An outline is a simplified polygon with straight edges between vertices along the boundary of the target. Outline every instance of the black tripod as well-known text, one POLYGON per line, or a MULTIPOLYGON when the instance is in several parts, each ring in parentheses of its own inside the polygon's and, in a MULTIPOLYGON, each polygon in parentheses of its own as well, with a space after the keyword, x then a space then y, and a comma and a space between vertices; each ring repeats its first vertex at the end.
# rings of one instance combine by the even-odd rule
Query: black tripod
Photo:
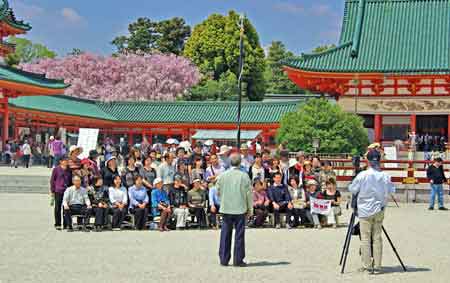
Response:
MULTIPOLYGON (((356 216, 354 211, 351 216, 350 222, 348 228, 344 244, 340 260, 340 265, 342 266, 341 271, 341 273, 344 273, 345 268, 349 249, 350 245, 351 238, 355 231, 355 220, 356 216)), ((401 265, 404 271, 406 272, 407 270, 400 257, 394 245, 386 231, 383 225, 382 229, 395 254, 401 265)), ((372 273, 374 272, 373 259, 372 261, 372 273)), ((373 256, 373 251, 371 252, 372 256, 373 256)))

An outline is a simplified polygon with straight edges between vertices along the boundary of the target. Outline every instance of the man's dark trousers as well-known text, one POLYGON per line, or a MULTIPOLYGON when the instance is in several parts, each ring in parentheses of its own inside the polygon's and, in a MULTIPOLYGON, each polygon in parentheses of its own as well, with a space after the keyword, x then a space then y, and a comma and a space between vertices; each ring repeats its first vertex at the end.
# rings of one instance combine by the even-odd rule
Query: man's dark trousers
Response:
MULTIPOLYGON (((64 209, 64 218, 68 228, 72 229, 72 215, 81 215, 82 222, 83 227, 86 227, 87 222, 88 222, 91 211, 92 210, 88 209, 86 205, 75 204, 69 206, 69 209, 64 209)), ((77 223, 80 224, 82 224, 81 223, 77 223)))
POLYGON ((148 209, 146 208, 141 208, 137 207, 131 209, 132 214, 134 214, 135 224, 135 228, 139 230, 141 230, 145 228, 145 225, 147 221, 148 215, 148 209))
POLYGON ((105 208, 95 207, 92 212, 95 216, 95 226, 102 226, 107 224, 107 217, 109 208, 105 208))
POLYGON ((245 214, 235 215, 227 214, 223 214, 223 223, 221 228, 220 247, 219 251, 220 263, 223 265, 228 265, 231 257, 232 232, 234 227, 236 229, 235 234, 235 240, 233 260, 233 265, 238 265, 242 263, 245 257, 245 228, 246 216, 245 214))
POLYGON ((283 203, 285 204, 280 205, 279 209, 277 210, 273 208, 274 218, 274 225, 281 224, 280 213, 286 213, 286 222, 287 224, 290 220, 293 213, 292 209, 289 209, 287 203, 283 203))

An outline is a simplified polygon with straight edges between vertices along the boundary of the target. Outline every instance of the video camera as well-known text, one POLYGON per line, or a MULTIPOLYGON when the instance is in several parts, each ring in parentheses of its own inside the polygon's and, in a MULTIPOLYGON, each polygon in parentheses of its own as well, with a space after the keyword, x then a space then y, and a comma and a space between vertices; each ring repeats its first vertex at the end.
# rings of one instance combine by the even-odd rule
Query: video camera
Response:
POLYGON ((361 171, 361 156, 357 155, 354 155, 352 158, 352 165, 354 168, 354 175, 352 179, 354 179, 361 171))
MULTIPOLYGON (((354 175, 352 176, 352 180, 362 171, 360 166, 361 162, 361 158, 360 155, 354 155, 352 158, 352 165, 354 168, 354 175)), ((354 213, 357 213, 357 195, 352 195, 351 203, 351 207, 354 211, 354 213)), ((348 205, 347 208, 348 210, 348 205)))

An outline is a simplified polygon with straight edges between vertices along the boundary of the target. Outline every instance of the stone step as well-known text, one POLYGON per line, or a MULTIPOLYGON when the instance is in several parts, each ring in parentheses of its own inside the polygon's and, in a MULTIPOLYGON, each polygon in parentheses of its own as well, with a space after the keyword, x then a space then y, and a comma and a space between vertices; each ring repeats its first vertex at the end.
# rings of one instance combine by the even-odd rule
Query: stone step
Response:
POLYGON ((49 177, 45 176, 12 176, 0 175, 0 187, 5 186, 18 186, 25 185, 44 186, 49 186, 49 177))
POLYGON ((47 194, 49 191, 48 185, 47 187, 41 186, 2 186, 4 185, 0 186, 0 193, 28 193, 47 194))
POLYGON ((49 189, 49 176, 35 176, 13 175, 0 175, 0 193, 48 193, 49 189))

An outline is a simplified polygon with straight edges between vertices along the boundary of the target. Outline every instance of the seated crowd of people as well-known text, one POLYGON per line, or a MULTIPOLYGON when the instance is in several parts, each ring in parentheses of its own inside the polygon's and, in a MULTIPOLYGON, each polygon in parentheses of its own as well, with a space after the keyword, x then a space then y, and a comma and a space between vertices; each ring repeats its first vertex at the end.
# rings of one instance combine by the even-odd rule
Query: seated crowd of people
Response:
MULTIPOLYGON (((90 151, 88 158, 80 159, 83 148, 71 146, 68 155, 59 159, 59 165, 53 168, 51 179, 51 192, 54 202, 55 229, 73 231, 72 218, 76 216, 78 226, 85 231, 101 231, 105 229, 116 231, 123 229, 128 221, 133 229, 143 230, 153 223, 157 223, 159 231, 182 230, 187 228, 216 229, 220 226, 220 199, 216 182, 222 173, 230 168, 229 156, 233 149, 223 144, 218 151, 206 151, 200 142, 190 148, 171 146, 164 150, 132 148, 125 157, 120 156, 121 152, 113 152, 102 163, 96 150, 90 151)), ((281 150, 276 153, 266 150, 258 151, 244 143, 239 149, 242 159, 241 170, 248 173, 253 185, 253 197, 254 215, 247 224, 251 227, 273 226, 278 229, 285 225, 289 229, 300 225, 319 228, 324 225, 337 226, 340 210, 341 194, 336 188, 336 176, 329 162, 321 162, 317 156, 307 156, 302 152, 297 153, 297 162, 290 167, 288 151, 281 150), (311 214, 310 203, 311 198, 330 200, 332 205, 331 212, 327 215, 311 214)))

